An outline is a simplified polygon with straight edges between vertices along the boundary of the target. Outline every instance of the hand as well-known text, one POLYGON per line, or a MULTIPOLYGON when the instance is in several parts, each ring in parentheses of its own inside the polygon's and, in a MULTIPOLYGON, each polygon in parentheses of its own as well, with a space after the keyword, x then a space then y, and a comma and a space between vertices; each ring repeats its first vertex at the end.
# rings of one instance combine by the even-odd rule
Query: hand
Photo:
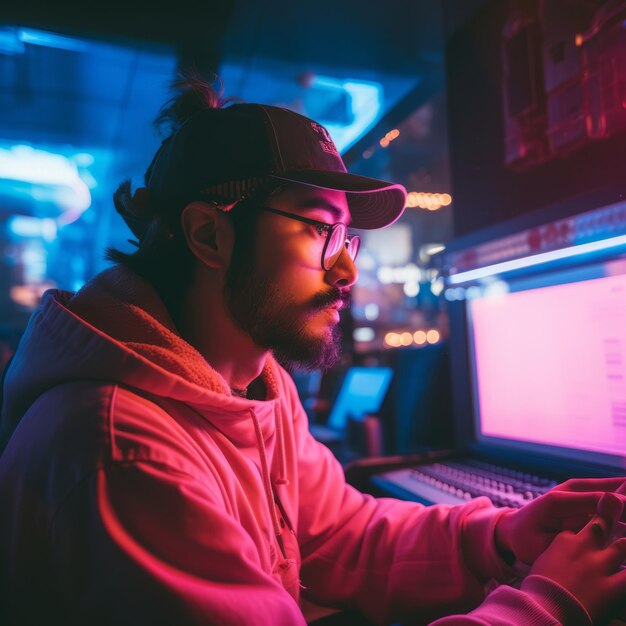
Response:
POLYGON ((603 496, 600 506, 609 519, 601 515, 594 516, 580 532, 564 531, 555 538, 549 547, 535 562, 530 573, 543 576, 553 580, 574 595, 585 608, 594 622, 613 616, 624 601, 626 593, 626 570, 620 571, 620 566, 626 559, 626 538, 621 538, 611 543, 609 541, 623 509, 623 503, 617 495, 608 493, 603 496))
POLYGON ((578 532, 585 526, 596 511, 601 498, 605 492, 618 492, 615 498, 626 504, 626 497, 620 488, 626 489, 624 477, 601 479, 572 479, 556 487, 537 499, 530 502, 520 509, 506 512, 498 521, 495 531, 495 542, 501 554, 510 553, 519 561, 531 565, 549 546, 557 534, 565 530, 578 532))

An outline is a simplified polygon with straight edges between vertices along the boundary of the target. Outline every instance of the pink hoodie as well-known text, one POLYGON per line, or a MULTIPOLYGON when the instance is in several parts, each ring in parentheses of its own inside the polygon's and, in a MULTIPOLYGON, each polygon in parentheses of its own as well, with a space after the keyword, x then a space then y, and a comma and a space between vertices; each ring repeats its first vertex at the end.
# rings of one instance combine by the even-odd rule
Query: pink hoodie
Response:
POLYGON ((379 624, 402 620, 421 624, 445 614, 472 611, 469 615, 443 618, 436 624, 588 624, 586 612, 564 589, 538 576, 527 577, 521 590, 502 585, 477 608, 492 582, 510 580, 514 574, 496 554, 492 533, 499 513, 485 498, 458 507, 421 505, 363 495, 345 484, 342 469, 329 451, 312 438, 292 380, 271 357, 262 373, 269 393, 265 402, 233 398, 223 378, 179 335, 161 301, 146 282, 118 267, 100 275, 77 294, 49 291, 31 321, 6 377, 0 435, 9 442, 0 459, 0 608, 1 624, 41 623, 135 625, 304 625, 299 593, 319 605, 354 608, 379 624))

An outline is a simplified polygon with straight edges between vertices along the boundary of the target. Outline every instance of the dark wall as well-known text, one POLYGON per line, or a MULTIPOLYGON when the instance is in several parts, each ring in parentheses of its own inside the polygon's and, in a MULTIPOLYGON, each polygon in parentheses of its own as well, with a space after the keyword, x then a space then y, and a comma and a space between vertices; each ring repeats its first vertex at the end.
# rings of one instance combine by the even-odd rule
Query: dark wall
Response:
POLYGON ((390 454, 409 454, 426 450, 450 448, 454 444, 453 429, 449 347, 447 341, 435 345, 395 350, 390 353, 390 364, 395 371, 391 386, 380 412, 385 434, 385 449, 390 454))
MULTIPOLYGON (((504 0, 487 0, 475 14, 450 36, 446 49, 446 63, 448 98, 450 161, 454 206, 455 235, 459 236, 560 201, 626 180, 626 134, 622 133, 611 138, 592 141, 567 156, 558 157, 524 171, 514 171, 504 165, 504 124, 501 49, 502 31, 512 3, 504 0)), ((623 190, 614 197, 615 203, 626 196, 623 190)), ((537 2, 525 1, 526 6, 537 6, 537 2)))

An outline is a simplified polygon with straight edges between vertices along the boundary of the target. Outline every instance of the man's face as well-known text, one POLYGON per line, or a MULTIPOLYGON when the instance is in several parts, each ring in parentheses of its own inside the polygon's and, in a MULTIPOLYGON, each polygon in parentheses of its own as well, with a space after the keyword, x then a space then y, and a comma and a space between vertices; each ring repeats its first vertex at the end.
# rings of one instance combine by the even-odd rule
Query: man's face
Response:
MULTIPOLYGON (((255 247, 250 253, 250 266, 242 269, 245 274, 229 277, 225 288, 227 305, 237 324, 252 337, 259 346, 272 350, 279 361, 288 365, 297 365, 311 368, 329 367, 336 362, 340 354, 339 310, 347 305, 351 286, 358 276, 355 265, 345 250, 331 270, 323 270, 321 260, 326 234, 320 234, 314 226, 261 210, 258 219, 255 247)), ((302 186, 291 186, 266 200, 265 205, 297 216, 302 216, 329 224, 340 222, 349 223, 350 217, 345 193, 302 186)))

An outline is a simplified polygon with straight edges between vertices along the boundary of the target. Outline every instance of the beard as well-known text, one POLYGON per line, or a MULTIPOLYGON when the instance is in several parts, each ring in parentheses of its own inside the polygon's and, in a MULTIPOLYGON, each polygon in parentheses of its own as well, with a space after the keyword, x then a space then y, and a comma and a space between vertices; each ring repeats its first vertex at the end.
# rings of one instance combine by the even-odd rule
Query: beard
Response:
POLYGON ((327 291, 316 294, 305 307, 307 313, 295 314, 288 295, 283 290, 279 291, 269 280, 265 279, 256 272, 242 271, 240 275, 228 276, 225 287, 225 298, 229 311, 238 327, 249 335, 257 345, 272 351, 278 362, 288 370, 296 368, 308 370, 331 368, 341 357, 341 344, 342 334, 338 324, 334 325, 325 337, 314 336, 307 331, 307 320, 332 304, 341 300, 346 306, 349 296, 336 287, 330 287, 327 291))

